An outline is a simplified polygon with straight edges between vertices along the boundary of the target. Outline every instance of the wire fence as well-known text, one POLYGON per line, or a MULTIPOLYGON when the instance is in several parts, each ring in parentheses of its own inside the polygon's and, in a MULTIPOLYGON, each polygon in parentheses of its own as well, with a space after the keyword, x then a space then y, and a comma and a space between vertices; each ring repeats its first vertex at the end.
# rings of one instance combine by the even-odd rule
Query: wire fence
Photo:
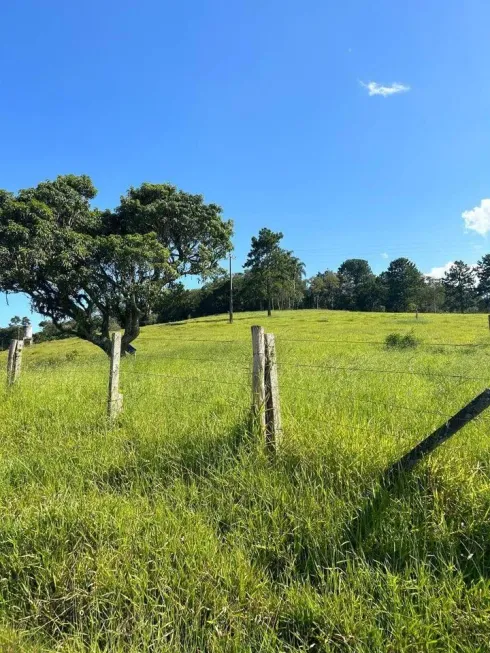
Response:
MULTIPOLYGON (((421 369, 397 368, 386 366, 353 365, 331 362, 332 357, 352 353, 347 349, 352 346, 383 347, 387 357, 389 353, 385 342, 377 340, 319 339, 293 338, 280 336, 276 339, 279 352, 285 351, 286 355, 281 355, 276 367, 279 373, 279 384, 286 383, 288 402, 293 396, 299 404, 312 403, 314 398, 323 405, 361 405, 376 407, 390 414, 395 411, 439 418, 444 421, 451 418, 452 412, 421 407, 410 401, 400 403, 397 398, 382 398, 370 396, 364 391, 339 392, 334 389, 336 385, 326 382, 337 374, 342 374, 342 380, 359 376, 373 377, 409 376, 444 381, 458 382, 458 388, 465 384, 477 384, 484 389, 489 383, 490 375, 421 369), (326 362, 302 362, 299 356, 293 360, 288 359, 292 350, 285 347, 303 343, 313 345, 335 345, 341 347, 334 352, 320 352, 322 356, 331 355, 326 362), (298 373, 302 371, 312 371, 322 375, 322 388, 318 387, 318 378, 309 376, 307 385, 298 373)), ((156 378, 186 384, 186 391, 182 398, 183 403, 189 402, 206 406, 206 395, 196 399, 191 394, 191 384, 202 385, 208 390, 214 386, 238 390, 248 396, 254 381, 254 362, 248 353, 239 357, 237 353, 243 345, 250 346, 250 340, 242 339, 201 338, 180 338, 140 338, 138 342, 156 345, 174 343, 179 346, 179 351, 151 352, 138 353, 135 357, 129 356, 116 375, 122 374, 124 384, 133 377, 140 383, 145 377, 150 381, 156 378), (171 369, 160 371, 153 369, 153 363, 158 366, 161 361, 177 362, 194 366, 208 364, 213 366, 213 373, 209 375, 207 368, 193 369, 193 374, 173 373, 171 369), (187 345, 199 348, 200 343, 231 345, 230 350, 217 356, 194 354, 186 350, 187 345)), ((101 361, 85 361, 69 360, 50 363, 33 361, 30 357, 26 362, 25 369, 40 372, 50 369, 71 368, 75 371, 102 369, 105 364, 101 361)), ((424 348, 489 349, 490 343, 431 342, 418 345, 424 348)), ((18 378, 13 378, 16 364, 9 359, 9 381, 12 385, 18 378)), ((224 395, 224 400, 232 402, 236 397, 224 395)), ((486 418, 478 417, 478 422, 489 422, 486 418)), ((109 398, 109 405, 116 400, 109 398)), ((448 403, 451 397, 443 397, 448 403)), ((416 360, 415 356, 410 359, 411 363, 416 360)), ((168 392, 178 398, 179 394, 168 392)), ((16 372, 20 374, 20 363, 16 372)))

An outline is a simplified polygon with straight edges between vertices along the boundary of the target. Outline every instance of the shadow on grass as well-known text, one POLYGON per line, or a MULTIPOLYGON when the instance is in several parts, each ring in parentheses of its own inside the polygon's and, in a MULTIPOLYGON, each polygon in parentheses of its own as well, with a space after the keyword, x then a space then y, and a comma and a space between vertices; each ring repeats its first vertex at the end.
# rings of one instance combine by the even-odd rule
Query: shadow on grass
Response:
MULTIPOLYGON (((170 327, 183 326, 191 324, 224 323, 229 323, 229 319, 227 315, 222 317, 212 317, 204 319, 199 317, 193 318, 186 320, 182 320, 174 322, 169 322, 157 325, 160 327, 170 327)), ((234 315, 233 321, 245 321, 253 319, 249 316, 238 316, 234 315)))
POLYGON ((490 577, 490 524, 486 517, 489 507, 482 502, 475 513, 474 497, 467 497, 463 486, 453 483, 443 472, 437 473, 427 465, 410 472, 402 472, 387 486, 382 485, 374 472, 364 479, 360 489, 355 476, 345 475, 346 455, 341 454, 314 461, 288 453, 274 464, 275 475, 283 478, 284 488, 274 495, 285 496, 284 502, 275 500, 273 514, 262 511, 260 520, 270 521, 270 538, 255 547, 252 542, 249 551, 250 560, 274 583, 288 584, 292 582, 308 583, 318 588, 323 587, 331 570, 346 571, 353 565, 366 564, 378 573, 416 573, 424 566, 435 579, 447 577, 448 572, 459 575, 468 588, 490 577), (334 503, 336 507, 323 524, 321 507, 307 513, 303 506, 318 506, 322 501, 334 503), (291 505, 291 496, 296 496, 297 504, 291 505), (337 481, 346 476, 341 484, 337 481))
POLYGON ((459 573, 468 587, 490 578, 490 524, 486 518, 488 507, 481 507, 479 519, 471 498, 467 497, 463 488, 459 488, 456 494, 454 488, 446 486, 444 477, 434 474, 428 466, 415 474, 411 472, 400 472, 390 485, 381 484, 367 499, 363 507, 346 526, 342 542, 348 558, 362 553, 362 558, 370 564, 388 569, 392 572, 400 572, 411 568, 418 564, 425 564, 436 577, 445 577, 450 569, 454 573, 459 573))
POLYGON ((115 463, 108 468, 97 474, 94 480, 97 487, 102 491, 118 493, 128 493, 137 488, 148 496, 178 480, 188 483, 200 478, 208 478, 236 465, 238 456, 243 447, 254 441, 248 420, 241 420, 227 433, 205 438, 196 438, 191 434, 181 439, 173 446, 160 446, 153 440, 127 440, 124 446, 127 452, 123 464, 115 463))

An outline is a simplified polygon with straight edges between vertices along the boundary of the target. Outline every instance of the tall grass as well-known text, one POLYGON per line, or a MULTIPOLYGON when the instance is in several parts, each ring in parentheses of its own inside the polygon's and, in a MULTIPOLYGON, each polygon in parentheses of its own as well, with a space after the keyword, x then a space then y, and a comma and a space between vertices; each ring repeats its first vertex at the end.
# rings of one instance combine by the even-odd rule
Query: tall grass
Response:
POLYGON ((74 340, 39 345, 25 352, 23 375, 17 388, 0 390, 0 650, 92 652, 160 651, 357 651, 487 651, 490 638, 490 445, 488 416, 472 423, 409 474, 374 511, 365 511, 367 494, 376 487, 384 469, 445 419, 436 413, 452 414, 486 386, 489 377, 490 340, 483 316, 439 315, 416 321, 412 316, 305 311, 277 313, 270 319, 258 314, 239 315, 232 326, 222 317, 143 329, 136 358, 123 360, 121 378, 125 412, 112 430, 104 417, 109 362, 94 346, 74 340), (248 429, 251 355, 250 326, 257 322, 276 334, 285 438, 282 454, 272 460, 248 429), (383 343, 388 333, 406 333, 409 324, 419 342, 417 349, 387 349, 383 343), (427 346, 448 342, 482 344, 478 347, 427 346), (356 518, 363 520, 362 535, 351 530, 356 518), (395 374, 410 371, 454 376, 395 374))

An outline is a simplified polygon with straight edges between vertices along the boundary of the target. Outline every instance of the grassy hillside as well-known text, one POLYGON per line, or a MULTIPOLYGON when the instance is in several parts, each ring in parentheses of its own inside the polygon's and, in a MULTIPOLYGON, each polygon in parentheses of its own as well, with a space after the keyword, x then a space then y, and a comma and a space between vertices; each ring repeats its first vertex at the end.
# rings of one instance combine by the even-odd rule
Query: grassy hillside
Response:
POLYGON ((354 537, 351 526, 384 469, 490 383, 490 337, 485 316, 360 314, 320 311, 238 315, 232 326, 222 317, 145 328, 137 344, 137 358, 122 362, 121 383, 125 407, 117 427, 109 429, 105 416, 108 361, 94 346, 74 340, 43 344, 26 351, 21 382, 10 392, 0 383, 0 651, 154 651, 262 651, 354 651, 358 652, 487 651, 490 638, 490 413, 471 424, 417 467, 374 513, 364 515, 362 536, 354 537), (273 461, 247 431, 251 359, 250 326, 257 323, 276 334, 284 428, 284 451, 273 461), (382 344, 387 333, 413 331, 422 344, 411 350, 389 350, 382 344), (449 342, 484 346, 446 346, 449 342))

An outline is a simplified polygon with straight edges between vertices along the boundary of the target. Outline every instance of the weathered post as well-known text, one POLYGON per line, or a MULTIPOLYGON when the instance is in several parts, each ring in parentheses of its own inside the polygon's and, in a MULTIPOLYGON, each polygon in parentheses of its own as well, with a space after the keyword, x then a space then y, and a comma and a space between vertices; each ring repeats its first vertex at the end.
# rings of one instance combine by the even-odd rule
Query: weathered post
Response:
POLYGON ((121 334, 117 332, 112 334, 112 342, 110 364, 108 398, 108 415, 111 421, 114 421, 120 413, 122 409, 122 403, 123 399, 122 394, 119 393, 119 376, 120 366, 121 344, 121 334))
POLYGON ((29 324, 24 326, 24 346, 28 347, 32 345, 33 341, 33 329, 32 325, 29 324))
POLYGON ((265 438, 265 348, 264 329, 260 326, 251 326, 252 336, 253 362, 252 391, 252 413, 255 424, 260 436, 265 438))
POLYGON ((23 344, 23 340, 12 340, 9 347, 7 365, 7 381, 8 385, 13 385, 19 378, 21 371, 23 344))
POLYGON ((279 393, 276 350, 275 345, 275 336, 272 334, 265 334, 265 378, 266 412, 266 442, 268 447, 273 451, 277 451, 281 445, 282 433, 282 428, 279 393))
POLYGON ((13 370, 15 350, 16 350, 17 340, 11 340, 8 351, 7 368, 7 385, 11 385, 13 381, 13 370))

